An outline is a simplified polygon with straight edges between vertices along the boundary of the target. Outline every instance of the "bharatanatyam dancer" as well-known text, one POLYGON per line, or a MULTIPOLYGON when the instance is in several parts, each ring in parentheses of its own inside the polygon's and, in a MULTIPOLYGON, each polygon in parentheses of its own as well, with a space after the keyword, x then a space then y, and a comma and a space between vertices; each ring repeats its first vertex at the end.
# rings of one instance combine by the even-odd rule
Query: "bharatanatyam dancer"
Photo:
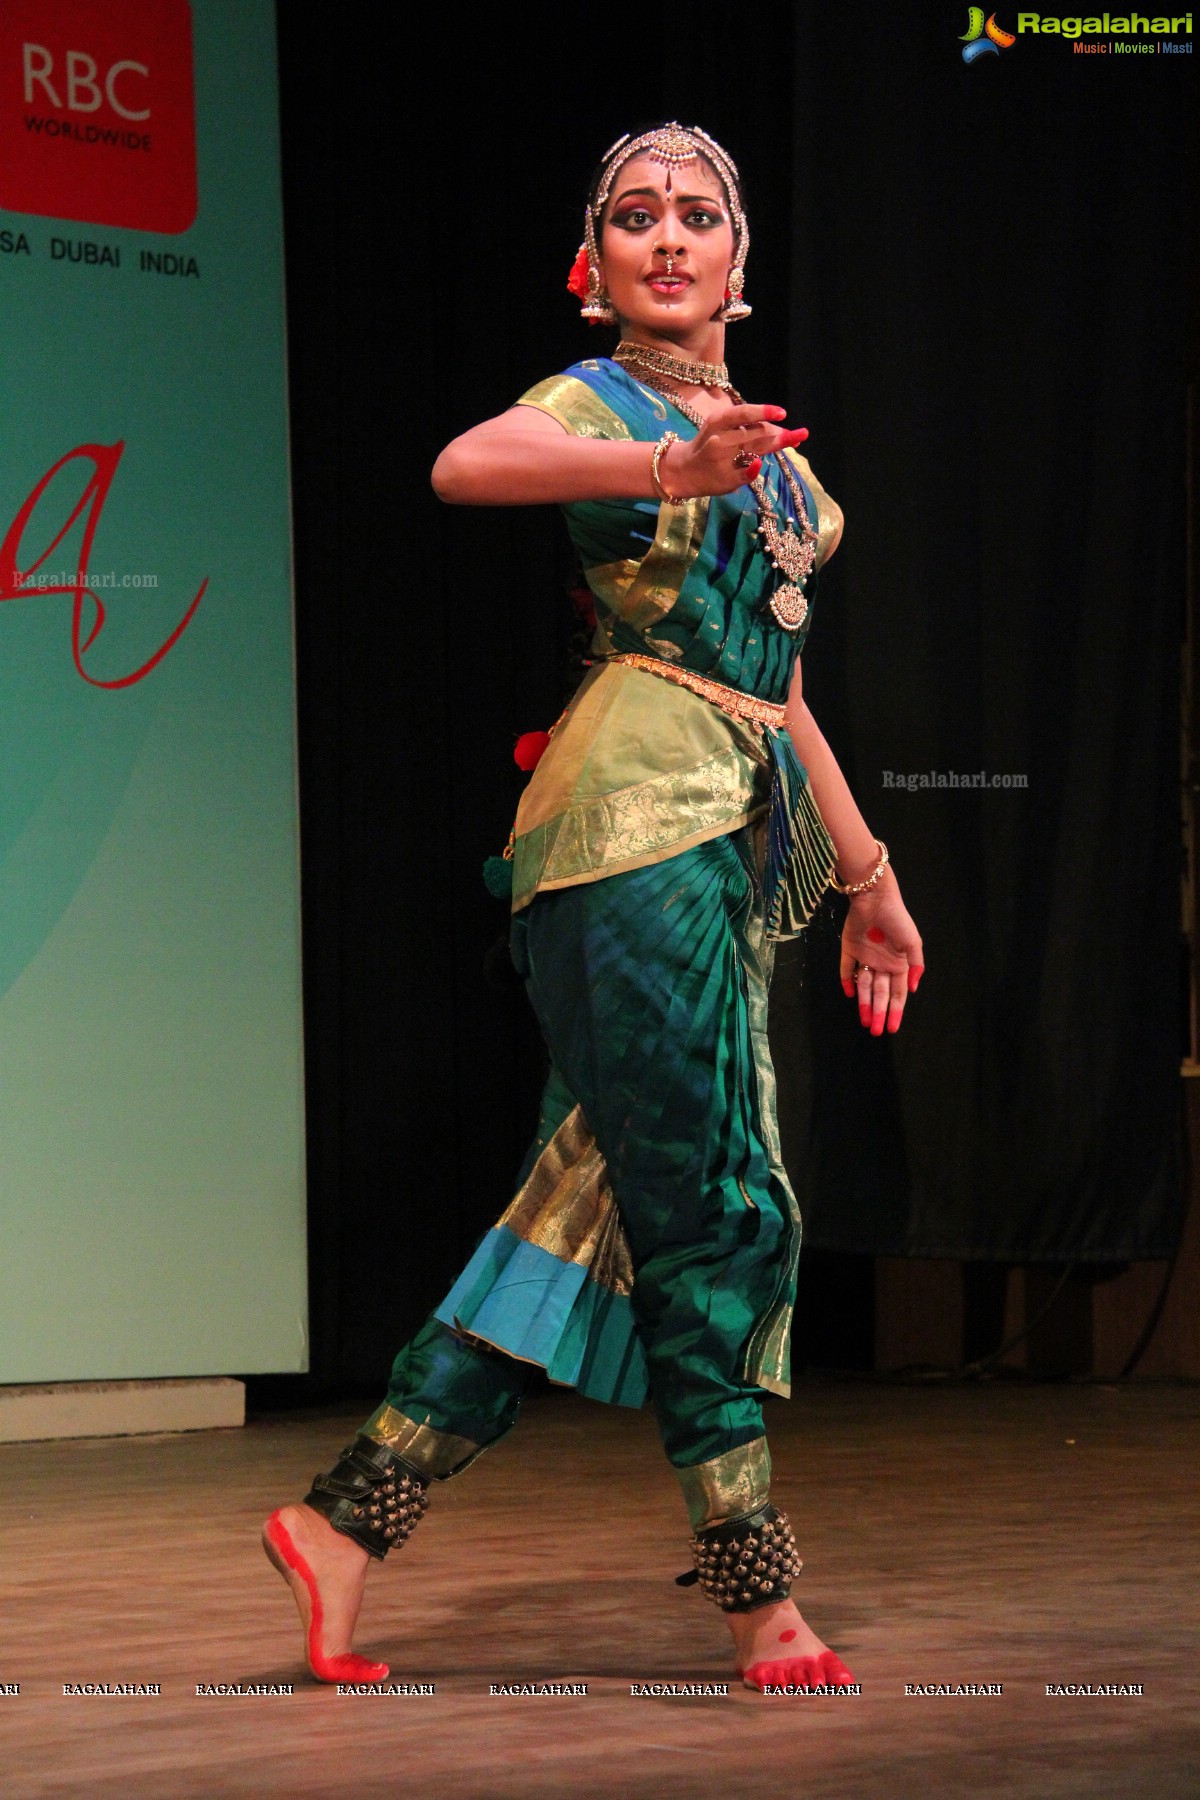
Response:
POLYGON ((510 410, 471 429, 441 452, 432 479, 444 501, 476 505, 559 504, 594 598, 597 624, 590 669, 558 725, 521 801, 511 844, 512 948, 551 1054, 539 1125, 511 1203, 435 1313, 396 1359, 387 1398, 302 1502, 276 1511, 263 1529, 266 1550, 297 1598, 311 1671, 320 1681, 383 1680, 388 1670, 350 1650, 368 1564, 405 1543, 426 1511, 431 1485, 457 1475, 513 1426, 533 1368, 595 1399, 637 1407, 649 1395, 691 1522, 692 1580, 725 1615, 748 1687, 842 1687, 854 1678, 802 1619, 788 1593, 801 1565, 786 1515, 773 1505, 762 1395, 786 1393, 801 1217, 781 1159, 765 1014, 774 943, 799 934, 830 886, 850 899, 841 940, 841 982, 871 1034, 895 1031, 922 971, 922 947, 882 843, 872 836, 802 696, 799 654, 811 620, 818 571, 841 535, 842 514, 817 483, 780 406, 743 403, 724 365, 726 324, 749 315, 743 289, 749 235, 736 166, 706 132, 672 123, 618 141, 601 160, 584 214, 584 242, 569 282, 587 320, 620 328, 613 357, 589 358, 531 388, 510 410))

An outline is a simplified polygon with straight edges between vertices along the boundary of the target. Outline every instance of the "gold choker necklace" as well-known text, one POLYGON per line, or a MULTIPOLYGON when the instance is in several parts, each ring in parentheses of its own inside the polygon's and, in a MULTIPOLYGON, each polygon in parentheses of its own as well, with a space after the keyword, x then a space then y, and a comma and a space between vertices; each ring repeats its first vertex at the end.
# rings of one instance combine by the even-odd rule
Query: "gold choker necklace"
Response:
POLYGON ((710 387, 732 393, 727 364, 689 361, 631 340, 621 340, 613 353, 613 360, 624 367, 635 368, 648 375, 656 375, 687 385, 710 387))

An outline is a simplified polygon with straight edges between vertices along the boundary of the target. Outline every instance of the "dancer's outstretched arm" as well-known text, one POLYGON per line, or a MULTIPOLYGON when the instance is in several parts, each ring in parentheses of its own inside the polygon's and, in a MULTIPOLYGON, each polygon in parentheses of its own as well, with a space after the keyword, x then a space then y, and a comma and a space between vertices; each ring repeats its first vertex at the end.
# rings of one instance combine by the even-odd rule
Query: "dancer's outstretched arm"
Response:
MULTIPOLYGON (((499 416, 482 422, 452 441, 436 460, 432 476, 434 490, 446 502, 471 505, 567 504, 574 501, 657 497, 650 470, 655 444, 642 441, 613 441, 577 436, 549 414, 529 405, 517 405, 499 416)), ((750 451, 755 458, 805 441, 807 430, 782 430, 783 407, 729 403, 716 407, 693 439, 673 442, 660 456, 659 474, 668 492, 682 498, 729 493, 755 478, 762 461, 736 466, 734 456, 750 451)))

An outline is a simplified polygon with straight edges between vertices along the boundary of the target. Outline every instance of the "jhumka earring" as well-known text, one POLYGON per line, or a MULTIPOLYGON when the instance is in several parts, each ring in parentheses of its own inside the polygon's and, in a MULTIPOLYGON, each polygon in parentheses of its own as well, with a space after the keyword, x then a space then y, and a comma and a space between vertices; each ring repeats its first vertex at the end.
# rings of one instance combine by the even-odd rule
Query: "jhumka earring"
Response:
POLYGON ((606 292, 603 287, 600 272, 595 262, 589 261, 587 281, 587 297, 581 308, 581 317, 595 323, 612 324, 617 323, 617 315, 606 292))
POLYGON ((587 242, 581 245, 567 281, 567 289, 582 301, 581 316, 592 323, 612 324, 617 322, 617 316, 604 289, 599 269, 587 242))
POLYGON ((742 269, 736 261, 730 272, 726 301, 715 317, 722 322, 735 322, 750 315, 752 308, 743 298, 744 276, 742 269))

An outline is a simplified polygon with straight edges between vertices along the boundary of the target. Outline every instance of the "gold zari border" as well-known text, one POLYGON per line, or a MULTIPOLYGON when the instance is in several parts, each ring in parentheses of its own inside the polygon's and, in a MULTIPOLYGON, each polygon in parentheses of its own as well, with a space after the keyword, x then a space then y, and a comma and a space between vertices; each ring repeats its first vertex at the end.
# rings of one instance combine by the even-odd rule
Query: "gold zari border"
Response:
POLYGON ((842 509, 827 493, 816 478, 807 459, 791 447, 782 452, 798 470, 812 492, 817 508, 817 540, 814 566, 819 569, 837 547, 843 531, 844 517, 842 509))
POLYGON ((393 1453, 426 1475, 441 1480, 459 1472, 478 1456, 484 1447, 466 1438, 444 1432, 424 1422, 416 1421, 384 1402, 361 1429, 362 1435, 388 1447, 393 1453))
POLYGON ((578 1104, 546 1143, 528 1177, 497 1224, 562 1261, 585 1266, 589 1278, 611 1293, 628 1296, 633 1288, 633 1269, 629 1248, 614 1200, 606 1165, 578 1104))
POLYGON ((539 382, 520 397, 516 404, 530 406, 547 413, 575 434, 584 437, 626 441, 632 440, 632 433, 618 414, 605 404, 588 384, 572 376, 558 375, 539 382))
POLYGON ((660 504, 654 542, 639 563, 634 578, 614 604, 614 608, 629 625, 639 630, 654 626, 670 612, 678 599, 688 573, 702 546, 707 529, 710 504, 709 496, 700 496, 676 505, 660 504))
POLYGON ((800 1210, 783 1163, 779 1133, 775 1075, 768 1037, 768 994, 775 952, 774 943, 766 937, 765 918, 756 907, 748 923, 743 953, 747 967, 746 989, 752 1054, 759 1101, 759 1125, 763 1146, 788 1211, 786 1243, 780 1247, 780 1268, 775 1297, 750 1334, 743 1369, 747 1378, 765 1390, 788 1398, 790 1391, 790 1339, 802 1229, 800 1210))
POLYGON ((513 912, 523 909, 539 891, 599 878, 655 862, 711 837, 733 831, 765 810, 765 801, 755 797, 751 762, 734 746, 697 766, 679 769, 614 792, 573 801, 565 812, 525 833, 518 830, 514 863, 513 912), (680 819, 687 820, 692 829, 680 830, 680 819))
POLYGON ((696 1530, 727 1520, 751 1514, 767 1504, 770 1490, 771 1462, 766 1436, 762 1436, 702 1464, 676 1468, 692 1528, 696 1530))

